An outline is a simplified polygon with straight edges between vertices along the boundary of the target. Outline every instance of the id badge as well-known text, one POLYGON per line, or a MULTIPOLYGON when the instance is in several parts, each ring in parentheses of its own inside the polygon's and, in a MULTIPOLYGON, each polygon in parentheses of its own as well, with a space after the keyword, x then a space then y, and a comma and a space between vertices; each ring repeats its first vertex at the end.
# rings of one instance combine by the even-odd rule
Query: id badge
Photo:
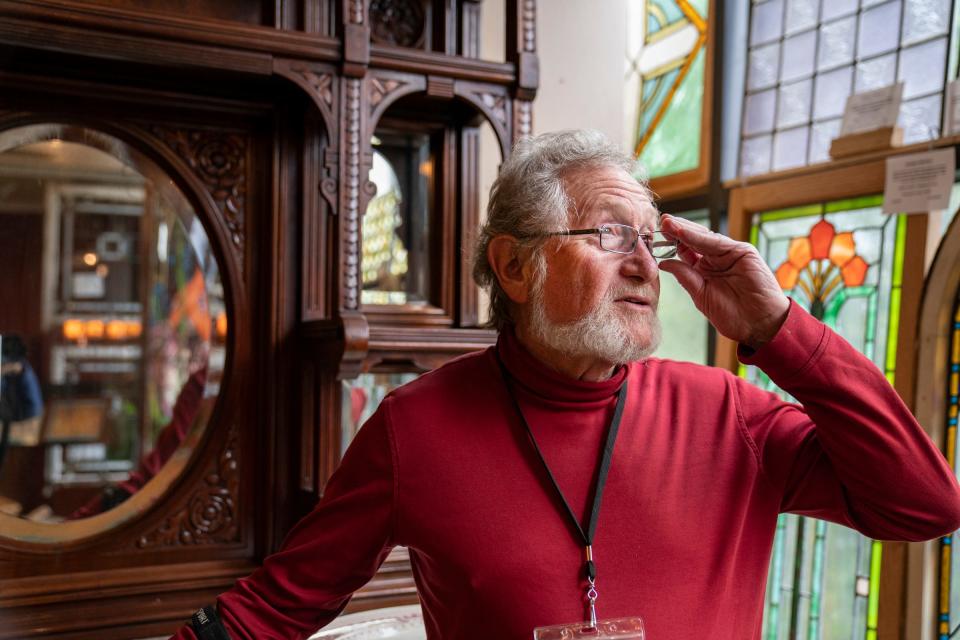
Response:
POLYGON ((581 622, 534 628, 533 635, 534 640, 576 640, 580 639, 601 640, 613 639, 624 640, 644 640, 644 626, 641 617, 630 617, 617 619, 599 620, 594 627, 586 622, 581 622))

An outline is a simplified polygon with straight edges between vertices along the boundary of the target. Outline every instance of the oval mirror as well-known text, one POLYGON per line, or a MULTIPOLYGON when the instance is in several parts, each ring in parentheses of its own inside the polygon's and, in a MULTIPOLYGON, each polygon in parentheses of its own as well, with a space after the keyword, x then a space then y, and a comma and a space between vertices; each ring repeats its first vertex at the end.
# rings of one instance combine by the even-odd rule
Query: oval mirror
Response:
POLYGON ((151 504, 182 469, 205 425, 217 393, 225 359, 228 320, 221 274, 211 242, 193 207, 171 178, 145 156, 113 136, 82 127, 43 124, 0 132, 0 350, 2 357, 0 395, 0 535, 35 540, 47 538, 37 528, 60 529, 55 538, 90 535, 121 522, 151 504))

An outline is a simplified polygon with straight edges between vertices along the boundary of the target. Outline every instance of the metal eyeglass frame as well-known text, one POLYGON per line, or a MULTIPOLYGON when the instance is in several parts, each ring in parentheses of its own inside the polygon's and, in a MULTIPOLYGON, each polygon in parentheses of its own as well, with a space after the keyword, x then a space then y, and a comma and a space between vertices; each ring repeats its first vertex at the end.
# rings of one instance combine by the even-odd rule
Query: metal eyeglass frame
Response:
POLYGON ((661 260, 673 258, 677 255, 679 241, 671 238, 659 230, 647 233, 640 232, 636 227, 615 223, 608 223, 596 228, 551 232, 542 235, 551 236, 598 235, 601 249, 609 252, 621 254, 631 254, 635 251, 640 238, 644 237, 644 245, 655 260, 661 260), (609 233, 610 227, 616 227, 633 231, 635 240, 628 250, 613 249, 605 246, 603 240, 605 233, 609 233), (665 255, 659 256, 654 252, 657 247, 667 248, 665 255))

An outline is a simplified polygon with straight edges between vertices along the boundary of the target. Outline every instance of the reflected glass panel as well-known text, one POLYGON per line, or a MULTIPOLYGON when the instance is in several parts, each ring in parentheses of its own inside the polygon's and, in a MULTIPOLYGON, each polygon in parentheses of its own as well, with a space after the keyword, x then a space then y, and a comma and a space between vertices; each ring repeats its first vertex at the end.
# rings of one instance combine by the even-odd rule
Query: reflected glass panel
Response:
POLYGON ((781 86, 778 102, 777 127, 787 127, 807 122, 810 114, 812 81, 808 79, 797 83, 781 86))
POLYGON ((776 102, 776 90, 770 90, 747 96, 745 111, 744 134, 749 135, 769 131, 773 128, 776 102))
POLYGON ((808 127, 804 126, 777 132, 774 141, 773 170, 782 170, 803 165, 805 163, 809 131, 808 127))
POLYGON ((849 17, 821 26, 818 55, 818 70, 825 70, 849 63, 853 59, 856 28, 856 17, 849 17))
POLYGON ((817 24, 820 0, 788 0, 787 5, 786 27, 785 30, 786 34, 796 33, 812 27, 817 24))
POLYGON ((902 127, 904 132, 904 144, 921 142, 939 137, 939 127, 941 108, 941 98, 939 94, 907 101, 902 104, 897 124, 902 127))
POLYGON ((865 10, 861 15, 858 39, 858 57, 864 58, 895 50, 898 46, 901 4, 899 0, 865 10))
POLYGON ((817 76, 815 88, 814 119, 820 119, 841 116, 843 112, 847 97, 851 94, 852 84, 852 67, 843 67, 834 71, 817 76))
POLYGON ((847 15, 857 10, 858 0, 823 0, 821 11, 821 20, 825 22, 841 16, 847 15))
POLYGON ((387 394, 393 390, 417 378, 421 374, 409 372, 394 372, 390 373, 363 373, 351 380, 345 380, 342 385, 341 457, 360 428, 373 414, 387 394))
POLYGON ((783 29, 783 0, 767 0, 766 2, 755 4, 752 9, 751 22, 750 44, 755 45, 777 39, 781 36, 783 29))
POLYGON ((17 304, 0 306, 3 374, 0 393, 0 511, 45 523, 91 517, 115 507, 143 488, 179 449, 196 439, 217 394, 226 353, 227 313, 220 271, 209 238, 192 207, 168 176, 135 150, 111 136, 78 127, 35 125, 0 133, 0 274, 0 300, 17 300, 17 304))
POLYGON ((824 162, 829 160, 829 150, 833 139, 839 135, 841 124, 841 119, 836 119, 827 121, 815 123, 811 129, 809 160, 810 165, 820 162, 824 162))
POLYGON ((859 93, 889 86, 895 83, 897 59, 896 54, 889 54, 862 62, 857 66, 855 90, 859 93))
POLYGON ((784 52, 781 73, 781 80, 785 82, 809 76, 813 74, 817 39, 816 31, 809 31, 786 39, 783 45, 784 52))
POLYGON ((378 132, 375 141, 370 179, 376 186, 376 195, 368 204, 362 223, 362 285, 361 300, 363 304, 425 304, 429 298, 430 254, 430 216, 433 206, 433 164, 429 136, 422 134, 401 134, 378 132))
POLYGON ((780 46, 776 43, 757 48, 750 53, 748 77, 748 86, 751 90, 765 88, 776 83, 780 64, 780 46))
POLYGON ((903 25, 903 45, 911 44, 934 36, 946 34, 949 26, 951 4, 949 0, 911 0, 905 3, 903 25))
POLYGON ((946 63, 946 38, 942 38, 904 49, 901 53, 898 80, 904 80, 903 99, 907 100, 913 97, 927 94, 941 89, 943 85, 946 63))
POLYGON ((755 138, 745 139, 742 144, 741 151, 741 171, 743 175, 754 175, 766 172, 770 170, 771 151, 772 143, 772 136, 768 135, 763 135, 755 138))

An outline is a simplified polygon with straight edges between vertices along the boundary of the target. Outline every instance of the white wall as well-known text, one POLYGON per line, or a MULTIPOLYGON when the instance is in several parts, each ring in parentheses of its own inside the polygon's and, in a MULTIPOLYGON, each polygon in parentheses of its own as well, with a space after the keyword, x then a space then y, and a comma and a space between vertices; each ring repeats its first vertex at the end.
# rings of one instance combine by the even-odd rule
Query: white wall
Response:
POLYGON ((537 10, 537 45, 540 64, 540 87, 534 103, 534 129, 536 133, 572 128, 589 128, 601 130, 613 141, 619 141, 628 149, 628 133, 624 131, 623 102, 626 32, 625 21, 627 0, 539 0, 537 10))

